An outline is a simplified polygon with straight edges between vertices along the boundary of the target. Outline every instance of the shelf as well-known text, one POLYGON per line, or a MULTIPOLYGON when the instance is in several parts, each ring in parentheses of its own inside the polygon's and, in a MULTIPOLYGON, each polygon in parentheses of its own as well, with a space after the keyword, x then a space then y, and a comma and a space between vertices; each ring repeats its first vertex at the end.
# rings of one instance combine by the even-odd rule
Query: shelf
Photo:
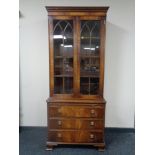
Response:
POLYGON ((73 56, 54 56, 54 58, 73 58, 73 56))
POLYGON ((89 83, 80 83, 80 85, 89 86, 89 83))
POLYGON ((82 75, 79 77, 83 77, 94 78, 99 78, 99 75, 82 75))
POLYGON ((54 75, 54 77, 73 77, 73 75, 54 75))
POLYGON ((63 68, 61 64, 61 66, 56 66, 55 64, 54 68, 63 68))
POLYGON ((80 83, 80 85, 90 85, 88 84, 93 85, 98 85, 100 83, 80 83))
POLYGON ((63 56, 54 56, 54 58, 63 58, 63 56))
POLYGON ((97 56, 82 56, 81 54, 80 58, 98 58, 99 59, 101 57, 97 56))

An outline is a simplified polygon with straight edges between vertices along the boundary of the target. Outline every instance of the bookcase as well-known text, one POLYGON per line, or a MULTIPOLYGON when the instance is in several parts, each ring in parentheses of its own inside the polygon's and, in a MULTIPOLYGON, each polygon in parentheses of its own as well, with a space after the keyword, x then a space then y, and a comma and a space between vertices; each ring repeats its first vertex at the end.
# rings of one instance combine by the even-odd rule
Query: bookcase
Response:
POLYGON ((48 116, 47 114, 48 124, 47 150, 52 150, 56 146, 61 144, 68 145, 70 144, 75 145, 92 145, 96 147, 101 151, 105 148, 104 130, 105 118, 105 106, 106 102, 103 95, 104 81, 104 71, 105 49, 106 18, 107 11, 109 7, 55 7, 47 6, 48 18, 49 46, 49 68, 50 94, 47 100, 47 106, 48 116))

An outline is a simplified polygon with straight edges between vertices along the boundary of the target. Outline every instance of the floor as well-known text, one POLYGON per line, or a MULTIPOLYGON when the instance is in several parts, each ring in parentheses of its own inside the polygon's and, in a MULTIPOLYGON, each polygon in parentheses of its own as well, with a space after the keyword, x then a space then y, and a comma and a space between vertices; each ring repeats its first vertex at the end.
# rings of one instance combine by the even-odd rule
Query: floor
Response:
POLYGON ((135 153, 135 133, 132 131, 116 130, 112 129, 106 129, 105 133, 106 145, 106 149, 104 152, 100 152, 96 149, 92 147, 83 147, 79 146, 75 147, 71 146, 64 147, 58 147, 56 148, 52 151, 47 151, 45 150, 46 136, 47 129, 43 127, 25 127, 20 130, 19 139, 20 142, 19 147, 20 147, 19 151, 19 155, 85 155, 89 154, 90 155, 103 155, 101 154, 108 155, 134 155, 135 153))

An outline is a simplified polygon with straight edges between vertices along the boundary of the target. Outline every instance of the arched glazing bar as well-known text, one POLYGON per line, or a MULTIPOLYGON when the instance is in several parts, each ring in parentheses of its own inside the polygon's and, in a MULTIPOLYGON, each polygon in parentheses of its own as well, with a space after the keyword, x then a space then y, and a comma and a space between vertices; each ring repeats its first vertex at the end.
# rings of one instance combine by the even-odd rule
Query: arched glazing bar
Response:
POLYGON ((65 31, 68 26, 72 29, 70 30, 73 30, 72 26, 68 21, 64 20, 59 20, 54 27, 53 32, 55 32, 55 30, 57 27, 58 25, 61 29, 61 30, 65 32, 65 31), (65 28, 63 28, 61 24, 63 22, 67 23, 66 24, 65 28))

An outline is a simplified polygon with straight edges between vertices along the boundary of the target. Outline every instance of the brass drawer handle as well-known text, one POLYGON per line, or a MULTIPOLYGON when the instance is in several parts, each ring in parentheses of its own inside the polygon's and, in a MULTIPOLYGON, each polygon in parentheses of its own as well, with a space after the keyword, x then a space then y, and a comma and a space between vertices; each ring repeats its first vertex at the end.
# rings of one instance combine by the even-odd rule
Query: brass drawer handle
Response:
POLYGON ((94 139, 95 135, 94 137, 94 134, 90 134, 90 138, 93 139, 94 139))
POLYGON ((90 124, 92 126, 96 125, 95 124, 94 121, 91 121, 90 124))
POLYGON ((91 114, 94 114, 95 112, 95 110, 93 108, 91 111, 91 114))
POLYGON ((58 138, 61 138, 62 136, 61 132, 60 134, 59 132, 57 135, 58 138))
POLYGON ((58 123, 59 126, 63 125, 62 124, 61 120, 59 120, 58 123))

